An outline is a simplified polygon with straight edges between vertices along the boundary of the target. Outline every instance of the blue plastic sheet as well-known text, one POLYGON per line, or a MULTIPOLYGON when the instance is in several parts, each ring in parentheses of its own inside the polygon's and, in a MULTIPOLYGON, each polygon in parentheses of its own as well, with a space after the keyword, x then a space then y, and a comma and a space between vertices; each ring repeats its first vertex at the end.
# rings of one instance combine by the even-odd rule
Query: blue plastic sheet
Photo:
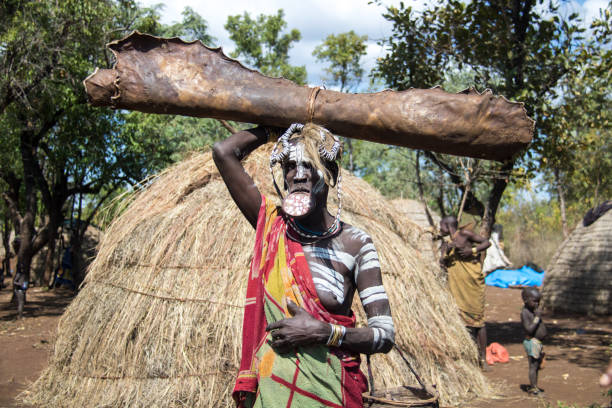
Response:
POLYGON ((499 269, 492 272, 485 277, 485 281, 486 285, 507 288, 510 286, 541 286, 544 278, 544 272, 538 272, 528 266, 524 266, 519 269, 507 270, 499 269))

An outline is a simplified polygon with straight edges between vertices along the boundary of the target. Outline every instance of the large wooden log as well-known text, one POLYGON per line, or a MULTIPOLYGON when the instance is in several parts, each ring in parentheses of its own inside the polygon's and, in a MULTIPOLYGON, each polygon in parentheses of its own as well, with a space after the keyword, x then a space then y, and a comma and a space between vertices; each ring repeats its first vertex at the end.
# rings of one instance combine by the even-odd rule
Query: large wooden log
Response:
POLYGON ((480 94, 473 89, 453 95, 440 89, 411 89, 399 92, 389 90, 367 94, 350 94, 298 85, 284 78, 271 78, 243 66, 237 61, 226 57, 220 48, 214 49, 205 46, 199 41, 188 43, 177 38, 165 39, 135 32, 125 38, 108 44, 117 59, 113 69, 98 69, 83 82, 92 105, 163 114, 174 114, 232 120, 266 125, 287 126, 292 123, 312 121, 326 127, 335 133, 348 137, 451 154, 498 160, 509 159, 531 142, 535 122, 528 117, 522 103, 511 102, 488 91, 480 94))

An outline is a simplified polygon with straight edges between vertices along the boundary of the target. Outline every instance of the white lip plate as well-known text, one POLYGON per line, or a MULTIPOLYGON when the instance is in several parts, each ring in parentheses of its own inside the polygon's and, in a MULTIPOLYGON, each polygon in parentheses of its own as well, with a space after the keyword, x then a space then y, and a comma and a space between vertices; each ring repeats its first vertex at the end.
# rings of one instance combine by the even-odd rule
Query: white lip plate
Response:
POLYGON ((295 192, 288 195, 283 201, 282 208, 285 213, 291 216, 300 216, 304 215, 308 213, 310 209, 310 194, 303 192, 295 192))

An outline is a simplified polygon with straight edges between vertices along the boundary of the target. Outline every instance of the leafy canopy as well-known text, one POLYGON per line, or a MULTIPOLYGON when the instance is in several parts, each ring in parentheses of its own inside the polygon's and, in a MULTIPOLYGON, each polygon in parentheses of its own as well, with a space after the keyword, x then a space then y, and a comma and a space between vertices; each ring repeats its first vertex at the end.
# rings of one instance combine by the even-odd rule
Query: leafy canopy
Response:
POLYGON ((242 15, 228 16, 227 22, 224 27, 230 34, 230 39, 236 44, 236 50, 230 55, 234 58, 242 57, 247 64, 259 70, 266 75, 278 77, 279 76, 289 79, 299 84, 305 84, 307 75, 305 66, 293 66, 289 64, 289 51, 295 42, 301 40, 301 33, 296 29, 292 29, 289 33, 281 34, 288 26, 284 19, 284 11, 280 8, 276 15, 259 15, 255 20, 246 12, 242 15))
POLYGON ((352 30, 345 33, 328 35, 322 44, 318 45, 314 50, 312 54, 316 57, 317 61, 328 62, 329 66, 325 70, 331 77, 334 84, 339 84, 341 93, 359 85, 364 73, 361 63, 361 59, 366 53, 366 46, 367 36, 359 36, 352 30))

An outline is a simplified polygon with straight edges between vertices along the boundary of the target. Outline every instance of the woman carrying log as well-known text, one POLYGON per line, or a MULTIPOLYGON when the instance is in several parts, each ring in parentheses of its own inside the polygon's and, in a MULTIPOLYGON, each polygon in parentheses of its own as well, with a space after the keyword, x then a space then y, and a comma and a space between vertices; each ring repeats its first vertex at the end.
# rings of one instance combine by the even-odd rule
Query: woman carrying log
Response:
MULTIPOLYGON (((340 141, 326 129, 312 124, 294 124, 277 140, 279 130, 261 127, 239 132, 214 146, 213 157, 233 199, 246 218, 256 230, 256 241, 247 289, 243 327, 242 360, 233 395, 239 407, 362 407, 362 394, 367 387, 364 375, 360 371, 359 353, 389 352, 394 342, 394 327, 388 300, 382 281, 377 252, 368 233, 340 221, 341 201, 341 180, 339 162, 342 151, 340 141), (271 170, 276 163, 282 166, 285 192, 282 207, 278 207, 261 194, 241 164, 241 160, 258 147, 271 140, 277 141, 270 160, 271 170), (355 317, 350 307, 356 290, 368 317, 368 327, 355 328, 355 317), (334 217, 327 209, 328 188, 338 184, 339 210, 334 217)), ((284 196, 274 181, 278 194, 284 196)))

